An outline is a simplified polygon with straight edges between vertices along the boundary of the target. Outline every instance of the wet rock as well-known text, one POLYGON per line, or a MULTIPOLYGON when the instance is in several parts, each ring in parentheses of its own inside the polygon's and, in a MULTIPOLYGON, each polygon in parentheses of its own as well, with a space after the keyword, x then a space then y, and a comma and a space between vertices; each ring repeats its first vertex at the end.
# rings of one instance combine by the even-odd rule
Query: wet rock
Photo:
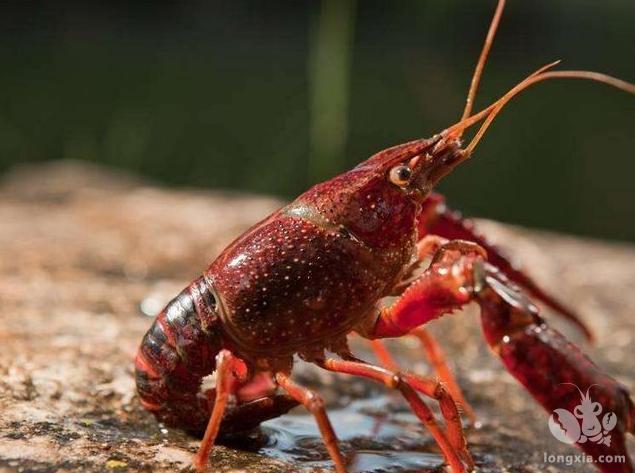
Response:
MULTIPOLYGON (((58 163, 25 168, 4 177, 0 192, 0 471, 172 471, 186 469, 199 442, 180 432, 166 430, 139 406, 134 391, 131 359, 154 314, 239 233, 281 204, 276 199, 227 193, 163 189, 99 168, 76 163, 58 163)), ((635 329, 635 247, 542 233, 481 221, 481 228, 526 266, 534 276, 577 310, 598 334, 597 346, 586 346, 577 332, 546 313, 550 321, 585 348, 596 361, 633 391, 635 379, 631 356, 635 329)), ((479 418, 479 427, 468 427, 468 440, 481 471, 559 471, 564 464, 545 465, 544 454, 575 454, 579 451, 556 441, 548 431, 546 415, 491 355, 481 339, 476 310, 472 308, 429 324, 441 341, 479 418)), ((347 456, 357 451, 352 470, 365 472, 438 471, 443 462, 432 440, 398 398, 375 385, 319 372, 298 362, 297 378, 323 392, 347 456)), ((329 470, 328 458, 311 418, 298 408, 289 415, 266 423, 259 431, 226 440, 213 454, 213 471, 307 472, 329 470)), ((424 373, 429 372, 424 358, 411 339, 389 342, 405 368, 424 373)), ((365 344, 356 340, 353 347, 362 357, 372 358, 365 344)), ((594 471, 589 465, 575 465, 576 471, 594 471)))

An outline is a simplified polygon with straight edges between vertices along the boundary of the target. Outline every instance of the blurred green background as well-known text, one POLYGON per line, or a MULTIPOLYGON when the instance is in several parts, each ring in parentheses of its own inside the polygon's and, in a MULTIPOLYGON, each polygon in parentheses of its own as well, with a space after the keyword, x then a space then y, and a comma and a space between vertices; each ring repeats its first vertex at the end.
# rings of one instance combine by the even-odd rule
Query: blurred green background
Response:
MULTIPOLYGON (((425 0, 392 2, 372 0, 272 1, 236 0, 196 2, 2 2, 0 10, 0 167, 2 174, 16 164, 69 158, 91 161, 130 171, 167 185, 234 189, 270 193, 290 198, 316 182, 349 168, 380 149, 414 138, 430 136, 459 118, 470 77, 495 4, 494 0, 425 0)), ((635 98, 597 83, 553 81, 523 94, 499 117, 473 159, 441 184, 452 205, 470 214, 526 225, 580 234, 635 241, 635 98)), ((598 70, 635 82, 635 0, 511 0, 508 6, 478 94, 477 109, 493 100, 538 66, 561 57, 565 67, 598 70)))

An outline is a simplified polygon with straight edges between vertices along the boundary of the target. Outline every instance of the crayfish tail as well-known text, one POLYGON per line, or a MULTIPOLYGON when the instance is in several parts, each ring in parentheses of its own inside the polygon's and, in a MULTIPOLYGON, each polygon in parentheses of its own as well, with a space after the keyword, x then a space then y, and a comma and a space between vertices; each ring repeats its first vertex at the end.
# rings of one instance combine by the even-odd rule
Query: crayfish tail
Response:
MULTIPOLYGON (((202 390, 203 378, 216 371, 216 356, 226 344, 221 327, 216 298, 209 282, 205 277, 201 277, 188 286, 161 311, 144 337, 135 360, 137 390, 141 404, 166 426, 179 428, 195 435, 201 435, 205 432, 216 398, 216 389, 202 390)), ((250 430, 267 420, 282 415, 298 404, 287 395, 263 391, 226 408, 219 435, 250 430)), ((258 383, 241 385, 242 390, 258 383)))
POLYGON ((190 431, 199 432, 204 429, 210 414, 210 396, 199 392, 203 378, 214 371, 216 354, 222 349, 222 338, 220 332, 213 323, 216 308, 215 299, 207 282, 201 277, 185 289, 158 314, 153 324, 144 337, 135 360, 137 390, 142 405, 168 426, 179 427, 190 431))

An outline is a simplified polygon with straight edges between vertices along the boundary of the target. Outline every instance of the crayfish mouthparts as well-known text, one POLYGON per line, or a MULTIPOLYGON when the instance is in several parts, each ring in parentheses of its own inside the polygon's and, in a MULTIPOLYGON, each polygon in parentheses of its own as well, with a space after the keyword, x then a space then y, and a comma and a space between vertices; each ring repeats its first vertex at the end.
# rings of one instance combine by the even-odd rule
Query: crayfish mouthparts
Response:
POLYGON ((421 174, 425 177, 425 183, 423 188, 429 192, 436 186, 441 179, 451 173, 455 167, 469 157, 467 153, 462 147, 462 142, 460 138, 452 137, 445 137, 442 135, 436 135, 440 138, 434 145, 429 153, 426 153, 421 164, 424 170, 421 174))
POLYGON ((386 166, 392 166, 386 170, 390 173, 403 170, 407 171, 407 178, 402 179, 397 176, 390 176, 393 183, 408 191, 411 195, 415 195, 417 200, 425 199, 432 191, 441 178, 450 173, 455 166, 466 158, 465 152, 462 148, 462 140, 458 137, 439 133, 427 139, 421 139, 389 148, 374 155, 368 160, 359 164, 355 169, 386 169, 386 166))

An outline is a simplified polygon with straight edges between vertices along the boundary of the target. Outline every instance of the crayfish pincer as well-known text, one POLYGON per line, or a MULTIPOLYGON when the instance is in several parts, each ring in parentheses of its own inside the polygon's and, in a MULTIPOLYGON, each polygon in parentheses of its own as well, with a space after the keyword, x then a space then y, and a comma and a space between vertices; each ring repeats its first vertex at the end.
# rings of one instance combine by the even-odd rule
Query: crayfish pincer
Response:
POLYGON ((472 415, 434 339, 421 327, 428 322, 474 301, 480 306, 484 338, 508 369, 548 411, 559 408, 573 411, 579 400, 575 390, 557 390, 553 386, 571 383, 586 391, 590 386, 605 412, 614 412, 618 422, 611 420, 612 443, 578 443, 603 471, 633 471, 625 445, 625 434, 635 432, 635 408, 626 390, 589 360, 578 348, 545 325, 530 298, 541 301, 592 335, 572 311, 545 292, 526 275, 515 268, 443 202, 433 190, 438 181, 471 156, 483 134, 511 98, 537 82, 559 78, 593 79, 635 94, 635 85, 598 73, 583 71, 553 71, 554 63, 537 70, 484 110, 472 115, 472 106, 482 71, 505 3, 500 0, 472 81, 462 120, 431 138, 420 139, 381 151, 351 170, 315 186, 241 235, 194 281, 162 310, 145 336, 136 357, 136 382, 141 403, 163 423, 205 436, 193 464, 203 471, 218 433, 244 432, 301 404, 313 414, 337 472, 346 472, 346 462, 339 448, 337 437, 319 394, 291 379, 294 354, 326 370, 371 379, 401 394, 435 440, 452 472, 470 471, 474 466, 463 431, 457 403, 472 415), (440 380, 399 371, 392 363, 380 338, 417 336, 429 354, 440 380), (353 356, 346 342, 352 332, 371 340, 384 366, 376 366, 353 356), (481 127, 466 147, 461 144, 464 130, 482 121, 481 127), (444 423, 437 420, 423 398, 438 402, 444 423), (203 390, 201 380, 215 372, 215 388, 203 390), (627 460, 621 463, 601 463, 607 455, 621 455, 627 460), (380 305, 386 296, 398 296, 391 305, 380 305))

